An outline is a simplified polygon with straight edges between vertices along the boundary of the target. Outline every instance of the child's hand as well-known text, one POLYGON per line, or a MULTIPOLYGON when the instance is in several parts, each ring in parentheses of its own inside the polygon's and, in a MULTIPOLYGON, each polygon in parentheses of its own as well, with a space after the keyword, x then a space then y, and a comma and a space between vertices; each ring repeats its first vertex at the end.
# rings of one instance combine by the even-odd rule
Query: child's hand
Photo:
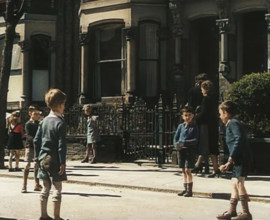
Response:
POLYGON ((99 116, 92 116, 92 118, 94 121, 98 119, 99 116))
POLYGON ((180 151, 183 147, 184 146, 183 143, 179 142, 178 142, 176 147, 177 151, 180 151))
POLYGON ((66 165, 65 164, 61 164, 60 166, 60 170, 58 174, 61 175, 63 175, 64 174, 66 169, 66 165))
POLYGON ((231 164, 232 163, 228 162, 225 164, 220 166, 219 168, 221 172, 225 172, 225 171, 229 170, 229 169, 231 165, 231 164))

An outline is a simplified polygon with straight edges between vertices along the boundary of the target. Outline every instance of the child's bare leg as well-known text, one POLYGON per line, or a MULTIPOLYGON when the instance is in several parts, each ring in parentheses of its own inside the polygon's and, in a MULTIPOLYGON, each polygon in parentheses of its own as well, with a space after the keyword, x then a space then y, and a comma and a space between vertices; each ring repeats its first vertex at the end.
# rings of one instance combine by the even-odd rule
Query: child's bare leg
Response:
POLYGON ((16 150, 16 162, 15 169, 18 168, 19 168, 20 152, 20 150, 16 150))
POLYGON ((23 173, 23 184, 22 191, 20 192, 25 193, 27 190, 26 185, 27 187, 27 181, 29 173, 30 167, 30 162, 28 162, 25 167, 23 173))
POLYGON ((246 177, 240 177, 236 180, 238 180, 237 185, 239 194, 239 198, 241 202, 243 212, 238 215, 240 219, 241 218, 246 219, 251 219, 252 217, 249 210, 248 202, 250 201, 244 184, 245 178, 246 177))
POLYGON ((40 189, 39 192, 42 188, 40 185, 39 178, 37 178, 38 170, 39 166, 38 168, 38 163, 36 162, 34 162, 34 175, 35 185, 35 189, 38 189, 36 188, 40 189))
POLYGON ((52 200, 54 204, 54 218, 55 220, 59 220, 61 219, 60 217, 61 197, 62 199, 61 191, 62 193, 62 182, 60 181, 58 182, 53 182, 54 190, 52 196, 52 200))
POLYGON ((87 144, 86 147, 86 155, 84 159, 85 160, 80 161, 83 163, 88 162, 89 161, 89 157, 91 148, 91 144, 87 144))
POLYGON ((187 179, 188 184, 189 183, 193 182, 193 177, 192 176, 191 169, 189 168, 186 169, 187 179))
POLYGON ((193 193, 192 191, 193 185, 191 170, 192 169, 186 168, 185 167, 185 171, 187 178, 187 191, 184 195, 184 197, 192 197, 193 193))
POLYGON ((91 161, 92 163, 96 163, 96 159, 97 153, 96 148, 97 150, 97 144, 96 143, 92 143, 92 147, 91 150, 92 156, 91 161))
POLYGON ((184 189, 182 192, 178 193, 178 196, 183 196, 187 191, 187 176, 185 172, 185 168, 182 168, 182 172, 184 180, 183 182, 185 183, 183 183, 184 189))
POLYGON ((9 168, 12 169, 12 162, 15 152, 14 150, 10 150, 9 164, 9 168))
POLYGON ((47 211, 47 207, 48 199, 51 187, 51 181, 49 180, 43 180, 43 186, 44 186, 41 193, 40 197, 41 207, 41 218, 45 219, 47 218, 51 218, 48 215, 47 211))

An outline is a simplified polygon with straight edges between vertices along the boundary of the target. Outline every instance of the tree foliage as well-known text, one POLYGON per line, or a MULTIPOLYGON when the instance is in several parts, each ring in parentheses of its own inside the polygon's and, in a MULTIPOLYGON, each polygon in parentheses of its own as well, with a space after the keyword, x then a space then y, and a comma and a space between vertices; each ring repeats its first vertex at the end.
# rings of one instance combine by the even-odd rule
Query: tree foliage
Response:
POLYGON ((264 136, 270 136, 270 72, 266 73, 255 73, 245 76, 240 80, 232 84, 231 90, 229 92, 225 98, 231 100, 238 104, 240 113, 240 118, 246 126, 249 132, 255 135, 260 137, 264 136))

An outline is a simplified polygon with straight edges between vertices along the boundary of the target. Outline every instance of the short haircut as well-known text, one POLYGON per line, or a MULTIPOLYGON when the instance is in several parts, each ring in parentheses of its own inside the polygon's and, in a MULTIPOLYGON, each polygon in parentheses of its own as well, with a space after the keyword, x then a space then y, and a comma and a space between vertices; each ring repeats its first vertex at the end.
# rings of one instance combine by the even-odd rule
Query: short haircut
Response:
POLYGON ((190 113, 194 114, 194 109, 190 106, 184 106, 181 110, 181 114, 186 113, 190 113))
POLYGON ((203 81, 208 80, 208 75, 206 73, 202 73, 195 76, 195 83, 197 83, 201 84, 203 81))
POLYGON ((28 111, 31 112, 35 111, 39 111, 39 109, 37 105, 31 105, 28 107, 28 111))
POLYGON ((207 94, 213 93, 214 89, 214 85, 213 84, 210 80, 205 80, 207 81, 203 81, 201 85, 201 87, 205 90, 207 94))
POLYGON ((90 104, 86 104, 83 106, 83 110, 87 110, 92 109, 92 108, 90 104))
POLYGON ((223 102, 219 105, 219 109, 223 111, 225 111, 232 117, 236 116, 238 113, 238 107, 236 103, 232 101, 228 100, 227 100, 223 102))
POLYGON ((62 90, 56 89, 51 89, 46 93, 45 97, 45 101, 47 106, 48 107, 53 110, 54 110, 60 105, 65 103, 66 102, 66 98, 67 98, 66 94, 61 91, 62 90))

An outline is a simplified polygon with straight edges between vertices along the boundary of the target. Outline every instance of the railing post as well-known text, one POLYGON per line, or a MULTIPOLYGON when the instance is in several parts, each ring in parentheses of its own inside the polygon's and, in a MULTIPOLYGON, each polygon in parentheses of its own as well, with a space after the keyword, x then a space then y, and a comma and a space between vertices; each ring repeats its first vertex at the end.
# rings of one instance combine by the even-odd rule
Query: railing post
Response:
POLYGON ((161 94, 159 99, 158 106, 158 122, 159 140, 158 157, 158 166, 161 167, 164 162, 165 164, 165 156, 163 140, 163 105, 162 96, 161 94))

